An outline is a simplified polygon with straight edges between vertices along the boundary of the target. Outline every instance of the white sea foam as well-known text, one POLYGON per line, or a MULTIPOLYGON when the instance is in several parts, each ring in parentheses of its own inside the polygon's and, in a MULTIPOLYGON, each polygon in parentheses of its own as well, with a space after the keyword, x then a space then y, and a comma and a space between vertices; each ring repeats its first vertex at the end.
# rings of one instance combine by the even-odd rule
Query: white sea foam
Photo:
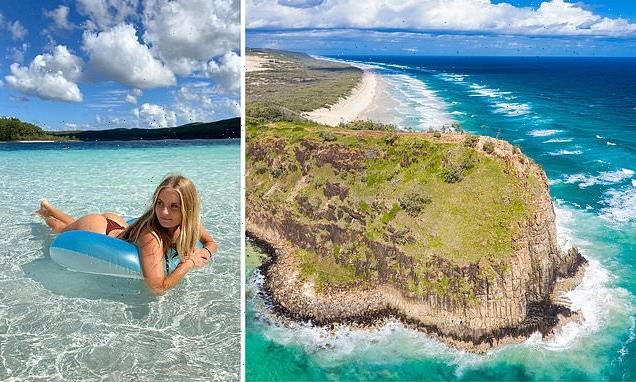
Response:
POLYGON ((389 85, 385 88, 389 94, 398 104, 393 111, 397 125, 406 128, 412 128, 418 130, 426 130, 430 128, 439 129, 445 126, 450 126, 453 120, 448 111, 448 104, 421 81, 405 74, 386 74, 381 77, 389 85))
POLYGON ((369 62, 365 62, 353 60, 344 60, 327 57, 320 56, 316 55, 310 55, 310 57, 320 60, 328 61, 347 64, 358 68, 364 70, 373 70, 382 69, 385 65, 381 63, 369 62))
POLYGON ((554 135, 563 132, 563 130, 549 129, 538 129, 527 132, 529 133, 527 134, 535 137, 544 137, 554 135))
POLYGON ((610 189, 604 193, 604 199, 600 202, 607 207, 602 209, 602 217, 608 221, 621 224, 630 223, 636 223, 636 182, 632 180, 631 185, 620 189, 610 189))
POLYGON ((335 366, 356 359, 381 362, 388 356, 398 354, 402 358, 441 358, 450 363, 462 364, 479 362, 480 356, 456 350, 448 347, 442 343, 423 333, 406 328, 404 324, 396 320, 389 320, 383 325, 377 328, 355 329, 343 325, 332 328, 315 326, 309 322, 299 322, 280 320, 271 313, 271 304, 267 301, 263 301, 258 293, 264 286, 264 277, 256 270, 247 285, 247 289, 253 292, 251 301, 255 304, 257 317, 263 328, 262 334, 269 339, 281 345, 301 347, 307 354, 311 354, 322 366, 335 366))
POLYGON ((596 185, 609 185, 623 182, 624 181, 633 177, 635 173, 633 170, 623 168, 618 170, 601 172, 596 175, 592 175, 579 173, 566 176, 563 180, 565 183, 572 184, 578 183, 578 188, 585 188, 596 185))
POLYGON ((566 206, 562 201, 555 201, 555 208, 557 235, 557 241, 562 249, 566 249, 573 245, 578 247, 588 261, 588 268, 585 273, 580 284, 573 290, 566 293, 562 296, 571 301, 571 310, 578 312, 582 315, 582 320, 567 323, 562 327, 560 332, 546 340, 536 333, 525 343, 535 346, 540 346, 548 350, 561 350, 570 348, 581 338, 592 334, 606 326, 618 312, 629 315, 633 308, 630 303, 630 296, 628 291, 622 288, 615 288, 608 286, 613 277, 595 257, 601 254, 593 253, 594 246, 589 242, 576 237, 575 233, 576 225, 596 224, 589 219, 597 219, 592 214, 581 212, 566 206))
POLYGON ((450 82, 463 83, 468 76, 468 75, 457 74, 451 73, 442 73, 437 76, 442 79, 450 82))
POLYGON ((573 138, 554 138, 545 141, 542 143, 568 143, 573 141, 573 138))
POLYGON ((621 348, 621 349, 618 350, 619 356, 619 361, 622 361, 627 354, 629 354, 628 346, 636 339, 636 319, 633 318, 635 317, 631 317, 631 324, 629 332, 629 335, 627 339, 623 344, 621 348))
POLYGON ((605 143, 610 146, 616 146, 616 143, 615 143, 608 141, 605 143))
POLYGON ((611 279, 611 275, 601 264, 598 260, 588 257, 588 268, 580 284, 573 290, 562 295, 571 301, 571 310, 580 313, 583 318, 581 322, 570 322, 564 325, 558 334, 548 339, 544 339, 539 336, 531 337, 527 342, 531 344, 539 344, 549 350, 561 350, 570 348, 582 337, 593 333, 606 326, 611 318, 611 312, 631 310, 629 303, 629 292, 622 288, 610 288, 608 285, 611 279))
POLYGON ((403 69, 401 70, 410 69, 410 67, 402 65, 394 64, 384 64, 384 66, 392 68, 403 69))
POLYGON ((549 155, 553 156, 572 155, 578 155, 582 154, 582 151, 580 150, 558 150, 560 151, 552 152, 548 152, 549 155))
POLYGON ((521 115, 525 115, 530 113, 530 105, 523 103, 510 103, 501 102, 493 104, 495 108, 494 113, 501 113, 512 117, 521 115))
POLYGON ((605 138, 599 135, 596 135, 596 138, 599 139, 603 139, 605 138))

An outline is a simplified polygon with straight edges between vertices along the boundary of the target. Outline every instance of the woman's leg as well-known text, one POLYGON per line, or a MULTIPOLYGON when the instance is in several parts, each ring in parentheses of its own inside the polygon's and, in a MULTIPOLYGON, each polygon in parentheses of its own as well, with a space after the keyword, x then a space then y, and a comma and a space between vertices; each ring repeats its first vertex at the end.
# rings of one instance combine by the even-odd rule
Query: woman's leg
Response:
POLYGON ((73 223, 76 219, 60 210, 54 207, 49 203, 47 199, 40 199, 40 208, 35 212, 39 215, 44 219, 47 220, 47 218, 51 217, 65 224, 69 224, 73 223))
POLYGON ((56 233, 58 233, 63 232, 68 225, 68 224, 65 223, 52 216, 51 216, 44 218, 45 223, 56 233))

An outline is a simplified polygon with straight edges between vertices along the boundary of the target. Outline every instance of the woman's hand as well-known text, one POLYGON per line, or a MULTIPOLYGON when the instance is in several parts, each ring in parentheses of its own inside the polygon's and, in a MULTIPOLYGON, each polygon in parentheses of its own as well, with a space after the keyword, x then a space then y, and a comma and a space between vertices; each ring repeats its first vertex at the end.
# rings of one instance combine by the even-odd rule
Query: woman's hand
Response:
POLYGON ((192 263, 194 267, 199 268, 204 266, 209 262, 210 256, 207 250, 200 248, 195 248, 195 250, 189 255, 185 261, 192 263))

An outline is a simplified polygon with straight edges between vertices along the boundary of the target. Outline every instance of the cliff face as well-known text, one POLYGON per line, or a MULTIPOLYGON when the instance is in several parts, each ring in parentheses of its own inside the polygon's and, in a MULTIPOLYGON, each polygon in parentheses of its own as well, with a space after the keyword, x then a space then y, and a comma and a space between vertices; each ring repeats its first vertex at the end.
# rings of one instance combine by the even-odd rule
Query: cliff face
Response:
POLYGON ((536 330, 546 333, 556 324, 559 315, 569 316, 568 307, 555 305, 550 299, 558 278, 572 277, 585 261, 575 249, 563 253, 556 244, 555 219, 545 175, 540 168, 508 143, 487 138, 469 140, 465 135, 445 135, 438 137, 428 134, 338 131, 321 132, 308 128, 271 126, 251 129, 247 151, 247 190, 246 221, 248 234, 271 245, 275 254, 266 271, 266 287, 281 310, 292 317, 312 320, 320 324, 355 321, 370 322, 390 314, 460 346, 483 349, 505 338, 526 336, 536 330))

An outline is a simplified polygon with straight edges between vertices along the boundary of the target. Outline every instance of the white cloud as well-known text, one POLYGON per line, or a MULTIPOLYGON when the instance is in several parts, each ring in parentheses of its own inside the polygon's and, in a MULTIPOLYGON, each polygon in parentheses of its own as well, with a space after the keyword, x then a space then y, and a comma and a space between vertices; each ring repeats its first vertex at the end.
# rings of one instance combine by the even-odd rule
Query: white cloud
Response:
POLYGON ((149 127, 155 128, 162 127, 171 127, 176 126, 176 116, 175 112, 154 104, 144 103, 138 108, 133 108, 132 113, 136 118, 149 127))
POLYGON ((238 97, 226 97, 218 95, 213 85, 206 82, 199 82, 182 86, 177 92, 175 96, 174 106, 176 113, 180 119, 186 123, 195 122, 207 122, 240 115, 240 110, 238 97))
POLYGON ((240 49, 240 2, 236 0, 176 0, 172 1, 164 0, 144 0, 143 22, 145 27, 144 40, 153 47, 172 70, 181 75, 187 75, 195 71, 203 69, 208 60, 214 57, 224 56, 227 52, 240 49))
POLYGON ((217 61, 212 60, 208 63, 204 71, 206 75, 215 81, 219 85, 223 92, 232 93, 237 93, 240 89, 240 83, 241 63, 240 56, 233 52, 228 52, 216 62, 217 61))
POLYGON ((68 20, 69 8, 65 6, 61 5, 55 9, 51 11, 44 11, 44 15, 52 19, 54 23, 54 27, 59 29, 70 30, 74 27, 68 20))
POLYGON ((76 83, 80 78, 82 73, 82 60, 78 57, 69 52, 65 46, 59 45, 54 48, 53 54, 44 54, 36 56, 28 67, 13 63, 10 67, 11 75, 5 76, 6 82, 14 89, 26 94, 35 95, 41 98, 46 99, 78 102, 82 101, 83 97, 76 83))
POLYGON ((20 22, 16 20, 12 23, 8 23, 7 27, 10 32, 12 36, 12 39, 17 40, 21 40, 25 38, 28 33, 28 31, 24 28, 20 22))
POLYGON ((246 0, 247 18, 247 28, 358 28, 362 29, 385 28, 395 28, 411 30, 480 33, 496 33, 535 36, 567 35, 572 36, 623 36, 636 34, 636 25, 624 19, 602 17, 582 8, 578 3, 569 3, 562 0, 543 1, 538 8, 526 7, 516 7, 508 3, 493 4, 490 0, 406 0, 399 2, 386 0, 366 3, 362 7, 357 0, 346 0, 329 2, 258 0, 246 0), (317 6, 311 7, 314 2, 317 6), (298 5, 308 6, 303 8, 298 5))
POLYGON ((176 83, 175 75, 157 59, 153 57, 147 45, 140 44, 137 38, 135 28, 131 25, 121 24, 107 31, 97 33, 89 32, 84 32, 84 48, 90 56, 89 66, 93 71, 106 78, 140 89, 172 85, 176 83))
POLYGON ((137 102, 137 98, 143 94, 142 90, 140 89, 135 88, 131 90, 129 94, 127 94, 126 99, 125 97, 126 102, 134 104, 138 103, 137 102))
POLYGON ((104 30, 121 23, 130 18, 135 18, 139 1, 137 0, 77 0, 77 9, 79 13, 88 17, 87 28, 93 30, 97 29, 104 30))

